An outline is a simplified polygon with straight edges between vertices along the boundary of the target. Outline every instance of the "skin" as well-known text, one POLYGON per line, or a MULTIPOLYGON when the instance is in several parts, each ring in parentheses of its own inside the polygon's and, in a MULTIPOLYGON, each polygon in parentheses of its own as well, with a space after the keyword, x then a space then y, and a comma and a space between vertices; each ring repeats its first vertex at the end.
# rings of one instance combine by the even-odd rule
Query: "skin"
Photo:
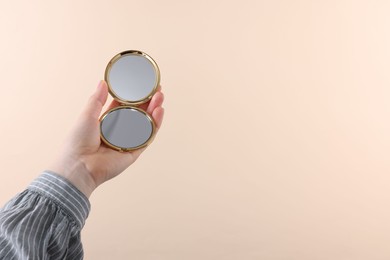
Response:
MULTIPOLYGON (((48 169, 66 178, 88 198, 97 187, 103 183, 117 176, 132 164, 133 164, 146 148, 142 148, 132 152, 122 153, 114 150, 106 146, 100 139, 100 133, 99 118, 108 95, 108 88, 105 81, 100 81, 97 88, 94 93, 89 99, 87 103, 65 141, 56 160, 52 163, 48 169)), ((157 91, 149 102, 139 106, 155 119, 157 131, 161 126, 164 114, 164 108, 162 108, 164 97, 160 86, 157 91)), ((118 101, 113 100, 108 108, 109 109, 113 108, 119 105, 118 101)))

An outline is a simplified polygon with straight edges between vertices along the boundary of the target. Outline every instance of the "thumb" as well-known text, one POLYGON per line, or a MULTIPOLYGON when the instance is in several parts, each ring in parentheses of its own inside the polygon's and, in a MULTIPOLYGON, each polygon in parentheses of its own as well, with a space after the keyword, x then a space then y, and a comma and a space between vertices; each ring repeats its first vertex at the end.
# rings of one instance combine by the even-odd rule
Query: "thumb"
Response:
POLYGON ((98 85, 94 93, 89 99, 84 111, 84 116, 95 119, 97 120, 107 99, 108 93, 108 88, 106 82, 103 80, 101 80, 98 85))

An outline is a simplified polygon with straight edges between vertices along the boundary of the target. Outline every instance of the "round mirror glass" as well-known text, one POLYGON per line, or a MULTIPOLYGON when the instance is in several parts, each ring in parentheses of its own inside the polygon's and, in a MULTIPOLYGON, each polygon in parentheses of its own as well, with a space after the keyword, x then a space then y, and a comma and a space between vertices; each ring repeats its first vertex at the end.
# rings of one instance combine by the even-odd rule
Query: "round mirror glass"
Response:
POLYGON ((124 103, 129 104, 137 104, 147 102, 155 92, 159 82, 159 70, 157 65, 151 57, 144 53, 139 51, 126 51, 117 55, 111 60, 107 66, 105 75, 111 94, 124 103))
POLYGON ((142 110, 130 107, 120 107, 109 111, 102 117, 101 124, 101 135, 106 144, 113 148, 126 151, 136 149, 148 144, 149 141, 153 135, 154 129, 154 124, 151 118, 142 110))

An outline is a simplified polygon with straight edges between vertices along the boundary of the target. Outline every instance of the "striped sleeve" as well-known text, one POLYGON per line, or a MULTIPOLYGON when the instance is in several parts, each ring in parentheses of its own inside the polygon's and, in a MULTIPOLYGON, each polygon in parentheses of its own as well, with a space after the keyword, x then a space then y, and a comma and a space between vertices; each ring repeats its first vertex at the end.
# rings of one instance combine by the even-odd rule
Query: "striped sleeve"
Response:
POLYGON ((45 171, 35 180, 30 184, 26 190, 19 194, 7 203, 0 211, 0 259, 37 259, 41 260, 50 259, 83 259, 83 251, 80 237, 80 233, 88 216, 90 209, 90 204, 87 198, 75 187, 64 178, 50 171, 45 171))

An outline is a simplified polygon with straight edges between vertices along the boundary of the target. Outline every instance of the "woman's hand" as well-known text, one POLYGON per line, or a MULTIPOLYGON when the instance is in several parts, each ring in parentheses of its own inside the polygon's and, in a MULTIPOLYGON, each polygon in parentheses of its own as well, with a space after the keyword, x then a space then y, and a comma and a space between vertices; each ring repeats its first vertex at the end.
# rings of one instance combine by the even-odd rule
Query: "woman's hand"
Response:
MULTIPOLYGON (((90 98, 87 104, 65 142, 64 146, 57 160, 48 169, 66 178, 89 198, 94 189, 106 181, 118 175, 135 162, 140 155, 146 148, 124 153, 116 151, 106 146, 100 139, 100 126, 99 118, 103 107, 107 99, 108 93, 108 88, 105 81, 101 81, 98 86, 95 92, 90 98)), ((164 110, 162 107, 164 97, 160 86, 157 91, 149 102, 139 106, 152 116, 155 121, 158 132, 163 120, 164 110)), ((113 100, 108 109, 114 108, 119 105, 117 101, 113 100)))

